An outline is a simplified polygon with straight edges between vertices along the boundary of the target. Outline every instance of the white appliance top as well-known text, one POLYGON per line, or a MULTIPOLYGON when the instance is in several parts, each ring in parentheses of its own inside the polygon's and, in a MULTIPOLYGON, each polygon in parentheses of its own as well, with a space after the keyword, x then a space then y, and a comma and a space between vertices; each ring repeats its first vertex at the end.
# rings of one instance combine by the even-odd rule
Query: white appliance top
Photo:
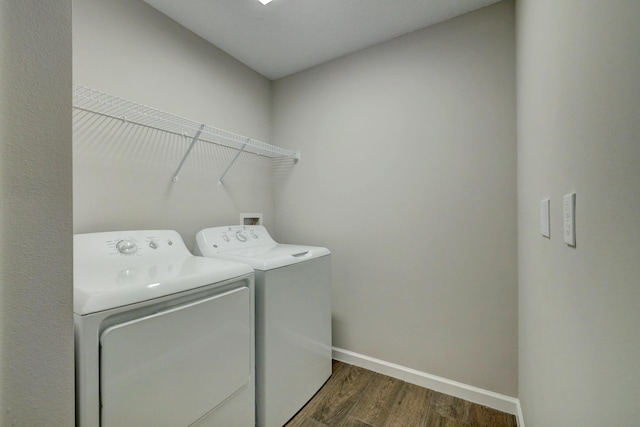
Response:
POLYGON ((141 230, 78 234, 74 235, 74 312, 83 315, 152 299, 203 286, 213 284, 254 272, 248 265, 227 261, 193 256, 187 249, 180 235, 174 230, 141 230))
POLYGON ((229 226, 209 228, 199 231, 196 235, 196 244, 195 253, 207 257, 220 258, 249 264, 253 269, 263 271, 281 267, 328 255, 330 251, 326 248, 322 247, 282 244, 275 242, 264 226, 242 226, 229 226))

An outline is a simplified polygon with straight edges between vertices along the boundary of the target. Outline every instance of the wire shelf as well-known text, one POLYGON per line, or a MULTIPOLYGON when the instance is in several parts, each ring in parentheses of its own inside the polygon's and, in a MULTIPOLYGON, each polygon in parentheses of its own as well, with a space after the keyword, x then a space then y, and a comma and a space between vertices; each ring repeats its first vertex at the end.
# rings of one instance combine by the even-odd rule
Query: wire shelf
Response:
MULTIPOLYGON (((154 108, 132 101, 102 92, 79 84, 75 84, 73 95, 73 108, 128 122, 154 129, 193 138, 192 144, 198 141, 202 141, 232 148, 237 150, 271 158, 292 158, 297 161, 300 157, 300 152, 289 150, 191 120, 154 108)), ((177 181, 177 173, 184 162, 184 158, 174 177, 174 181, 177 181)), ((190 148, 185 157, 190 152, 190 148)))

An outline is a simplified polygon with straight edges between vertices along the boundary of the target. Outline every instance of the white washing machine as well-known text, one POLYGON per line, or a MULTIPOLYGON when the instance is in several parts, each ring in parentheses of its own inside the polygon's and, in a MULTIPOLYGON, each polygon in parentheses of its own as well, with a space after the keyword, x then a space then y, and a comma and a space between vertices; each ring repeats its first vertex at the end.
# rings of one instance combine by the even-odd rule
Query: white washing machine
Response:
POLYGON ((246 263, 255 269, 256 305, 256 386, 257 427, 281 427, 303 407, 306 403, 322 386, 331 375, 331 279, 330 252, 327 248, 295 245, 277 244, 263 226, 229 226, 205 229, 197 233, 195 253, 210 257, 246 263))
POLYGON ((251 427, 255 424, 254 348, 254 271, 245 264, 193 256, 187 249, 178 233, 170 230, 78 234, 74 236, 74 314, 76 349, 76 424, 81 427, 198 426, 251 427))

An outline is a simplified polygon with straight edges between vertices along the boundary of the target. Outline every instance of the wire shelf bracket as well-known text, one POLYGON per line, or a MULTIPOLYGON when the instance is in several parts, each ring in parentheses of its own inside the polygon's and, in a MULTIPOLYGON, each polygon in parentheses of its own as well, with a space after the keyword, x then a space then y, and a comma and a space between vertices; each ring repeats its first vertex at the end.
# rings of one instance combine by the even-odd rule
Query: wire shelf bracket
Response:
POLYGON ((92 113, 180 136, 192 137, 191 142, 176 171, 173 176, 172 181, 177 183, 179 173, 197 141, 231 148, 238 151, 217 182, 221 185, 225 177, 242 152, 270 158, 286 158, 293 159, 296 164, 300 158, 300 152, 286 149, 207 125, 169 113, 132 101, 102 92, 79 84, 75 84, 73 94, 73 107, 78 110, 92 113))
POLYGON ((248 138, 247 141, 242 147, 236 154, 221 176, 220 177, 218 181, 218 185, 223 185, 223 180, 233 165, 249 143, 250 141, 248 138))
POLYGON ((200 128, 194 137, 193 137, 192 141, 184 155, 176 171, 173 176, 172 181, 177 183, 179 179, 178 175, 186 160, 194 146, 200 137, 201 133, 205 126, 205 124, 202 124, 200 128))

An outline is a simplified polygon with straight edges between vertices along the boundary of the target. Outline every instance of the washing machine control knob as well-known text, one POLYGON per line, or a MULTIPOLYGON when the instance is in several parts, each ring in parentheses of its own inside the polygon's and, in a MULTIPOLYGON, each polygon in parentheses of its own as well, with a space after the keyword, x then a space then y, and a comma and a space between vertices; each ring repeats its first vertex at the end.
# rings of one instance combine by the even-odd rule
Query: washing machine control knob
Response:
POLYGON ((237 232, 236 233, 236 237, 238 241, 242 242, 246 242, 247 240, 247 236, 240 231, 239 231, 237 232))
POLYGON ((137 246, 135 242, 131 240, 120 240, 116 245, 117 250, 121 253, 127 255, 134 254, 137 250, 137 246))
POLYGON ((154 240, 150 240, 149 243, 149 247, 153 249, 157 249, 158 247, 158 243, 154 240))

